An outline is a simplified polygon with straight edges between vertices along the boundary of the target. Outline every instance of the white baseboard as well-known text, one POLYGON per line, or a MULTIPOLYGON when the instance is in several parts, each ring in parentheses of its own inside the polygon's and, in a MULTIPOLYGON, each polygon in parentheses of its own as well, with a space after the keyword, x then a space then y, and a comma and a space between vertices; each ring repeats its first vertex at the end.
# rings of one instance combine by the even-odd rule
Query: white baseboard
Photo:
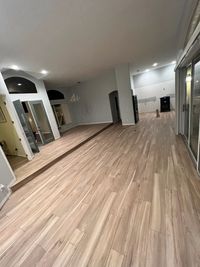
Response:
POLYGON ((135 125, 135 123, 123 123, 122 126, 131 126, 135 125))
POLYGON ((93 125, 100 124, 113 123, 113 121, 101 121, 99 122, 92 122, 82 123, 78 123, 78 125, 93 125))

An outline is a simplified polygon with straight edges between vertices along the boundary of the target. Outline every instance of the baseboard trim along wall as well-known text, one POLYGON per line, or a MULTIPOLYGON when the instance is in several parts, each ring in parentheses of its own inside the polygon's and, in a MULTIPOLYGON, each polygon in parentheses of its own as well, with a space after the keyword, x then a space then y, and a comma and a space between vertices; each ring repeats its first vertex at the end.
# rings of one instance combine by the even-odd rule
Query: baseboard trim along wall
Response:
POLYGON ((103 121, 99 122, 95 122, 81 123, 76 124, 78 125, 91 125, 102 124, 109 123, 113 123, 113 121, 103 121))
POLYGON ((134 123, 123 123, 122 126, 133 126, 137 124, 134 123))

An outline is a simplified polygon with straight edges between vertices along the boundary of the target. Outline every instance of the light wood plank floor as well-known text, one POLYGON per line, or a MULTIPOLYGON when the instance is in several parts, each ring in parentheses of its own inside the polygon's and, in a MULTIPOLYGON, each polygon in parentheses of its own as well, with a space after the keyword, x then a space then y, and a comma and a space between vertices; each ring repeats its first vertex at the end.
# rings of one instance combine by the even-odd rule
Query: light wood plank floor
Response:
POLYGON ((0 213, 0 267, 23 266, 72 266, 76 267, 91 266, 117 266, 185 267, 200 266, 200 182, 181 137, 176 137, 174 133, 174 113, 161 114, 161 118, 155 118, 155 114, 147 114, 141 117, 140 123, 136 126, 123 127, 119 125, 114 125, 55 165, 13 194, 0 213))
POLYGON ((78 145, 96 133, 100 131, 104 128, 110 124, 97 124, 95 125, 88 125, 78 126, 66 132, 61 138, 54 141, 46 145, 40 147, 40 153, 35 154, 35 157, 30 161, 24 160, 23 163, 20 157, 16 157, 10 158, 10 163, 14 171, 16 178, 16 184, 18 183, 41 168, 54 160, 74 147, 78 145))
POLYGON ((7 156, 9 155, 6 156, 13 170, 14 171, 19 168, 22 167, 30 161, 28 159, 24 157, 14 156, 7 156))

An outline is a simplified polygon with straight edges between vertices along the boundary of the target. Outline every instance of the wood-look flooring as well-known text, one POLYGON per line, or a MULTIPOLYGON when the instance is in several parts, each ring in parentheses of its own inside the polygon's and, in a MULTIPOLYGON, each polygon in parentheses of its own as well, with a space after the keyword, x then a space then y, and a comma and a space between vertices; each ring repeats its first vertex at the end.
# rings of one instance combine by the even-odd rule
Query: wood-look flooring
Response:
POLYGON ((30 161, 27 158, 18 156, 10 156, 8 155, 6 156, 13 170, 14 171, 19 168, 22 167, 30 161))
POLYGON ((34 158, 30 161, 27 161, 27 159, 21 160, 24 158, 16 157, 10 158, 10 163, 14 171, 16 177, 16 181, 15 185, 18 184, 25 179, 36 173, 44 167, 50 164, 51 167, 55 160, 81 144, 95 135, 95 134, 100 132, 110 124, 103 123, 103 124, 90 125, 86 125, 78 126, 66 132, 61 138, 54 141, 46 145, 40 147, 40 153, 35 154, 34 158))
POLYGON ((160 118, 156 118, 154 113, 143 115, 138 125, 123 127, 119 125, 112 126, 40 175, 22 188, 15 192, 0 212, 0 267, 33 266, 71 266, 75 267, 92 266, 96 267, 109 266, 117 267, 122 266, 173 267, 187 267, 200 266, 200 181, 186 148, 181 137, 174 134, 174 113, 163 113, 160 118))

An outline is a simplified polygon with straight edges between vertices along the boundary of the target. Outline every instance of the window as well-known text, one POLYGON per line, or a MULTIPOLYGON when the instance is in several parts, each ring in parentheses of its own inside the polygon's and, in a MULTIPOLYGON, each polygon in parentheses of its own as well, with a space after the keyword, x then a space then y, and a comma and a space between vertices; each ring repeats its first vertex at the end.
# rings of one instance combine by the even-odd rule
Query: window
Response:
POLYGON ((5 82, 8 90, 10 94, 20 94, 33 93, 37 93, 37 90, 35 84, 29 80, 21 77, 12 77, 5 79, 5 82))

